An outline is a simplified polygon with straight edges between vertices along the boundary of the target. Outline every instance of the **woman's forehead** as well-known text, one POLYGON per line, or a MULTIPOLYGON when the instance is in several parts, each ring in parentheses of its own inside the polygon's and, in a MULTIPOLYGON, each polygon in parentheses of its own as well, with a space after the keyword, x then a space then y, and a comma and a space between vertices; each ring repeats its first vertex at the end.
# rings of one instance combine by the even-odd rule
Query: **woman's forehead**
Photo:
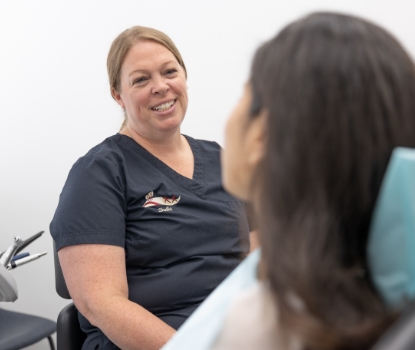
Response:
POLYGON ((126 56, 122 65, 122 71, 129 74, 130 71, 135 70, 145 70, 152 69, 171 64, 178 64, 177 60, 173 53, 164 46, 158 43, 151 41, 140 41, 132 46, 126 56))

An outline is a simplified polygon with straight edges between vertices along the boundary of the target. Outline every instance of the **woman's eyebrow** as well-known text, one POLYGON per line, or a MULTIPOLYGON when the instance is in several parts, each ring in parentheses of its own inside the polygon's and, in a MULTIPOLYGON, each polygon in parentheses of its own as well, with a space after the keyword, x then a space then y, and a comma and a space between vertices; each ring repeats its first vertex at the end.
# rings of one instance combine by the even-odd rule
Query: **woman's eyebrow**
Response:
POLYGON ((128 77, 130 77, 135 74, 138 73, 148 73, 148 70, 146 69, 136 69, 134 70, 128 74, 128 77))
POLYGON ((175 60, 172 60, 165 62, 162 64, 161 63, 161 67, 164 67, 171 64, 177 64, 179 63, 175 60))

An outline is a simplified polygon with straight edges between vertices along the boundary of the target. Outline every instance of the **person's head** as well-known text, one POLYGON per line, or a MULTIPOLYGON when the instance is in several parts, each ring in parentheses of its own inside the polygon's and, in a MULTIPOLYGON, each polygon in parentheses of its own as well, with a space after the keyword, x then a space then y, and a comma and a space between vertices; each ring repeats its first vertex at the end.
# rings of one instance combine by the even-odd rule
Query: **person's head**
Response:
POLYGON ((385 30, 367 21, 350 16, 327 13, 316 13, 290 24, 276 36, 259 48, 255 56, 244 97, 228 122, 224 158, 224 185, 230 192, 246 200, 253 200, 257 213, 262 253, 271 287, 280 306, 282 316, 289 328, 301 333, 310 349, 363 349, 374 340, 385 325, 386 311, 372 287, 366 264, 366 243, 372 213, 381 182, 392 150, 398 146, 415 147, 415 66, 400 44, 385 30), (286 299, 292 292, 304 301, 305 309, 300 313, 286 299))
POLYGON ((175 90, 180 89, 171 95, 175 98, 177 94, 182 95, 178 102, 182 102, 183 118, 186 111, 187 105, 187 85, 183 91, 183 86, 187 77, 187 73, 185 65, 181 55, 174 43, 167 35, 155 29, 140 26, 136 26, 122 32, 113 42, 108 53, 107 64, 107 68, 111 93, 112 97, 121 105, 125 113, 125 119, 122 128, 127 124, 129 118, 133 119, 133 115, 128 114, 136 114, 137 111, 132 110, 134 104, 136 108, 147 109, 153 107, 160 99, 163 103, 166 98, 166 91, 172 91, 170 84, 173 80, 173 86, 177 81, 177 77, 180 79, 179 86, 175 85, 175 90), (143 91, 142 84, 139 90, 143 99, 147 93, 146 99, 150 101, 144 101, 144 105, 140 105, 142 98, 135 101, 126 101, 127 95, 131 91, 123 91, 134 86, 134 82, 131 81, 133 72, 139 72, 134 75, 141 75, 138 79, 147 80, 152 84, 146 83, 146 91, 143 91), (172 69, 176 71, 174 76, 171 75, 172 69), (130 109, 127 103, 130 102, 130 109))

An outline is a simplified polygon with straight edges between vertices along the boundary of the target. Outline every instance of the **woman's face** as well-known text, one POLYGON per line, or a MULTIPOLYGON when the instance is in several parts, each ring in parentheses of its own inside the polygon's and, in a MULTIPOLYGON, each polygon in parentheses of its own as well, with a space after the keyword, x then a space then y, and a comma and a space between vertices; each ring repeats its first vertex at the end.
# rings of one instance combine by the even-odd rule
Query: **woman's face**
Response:
POLYGON ((225 146, 221 156, 222 164, 222 173, 224 186, 227 191, 236 196, 248 202, 252 201, 251 186, 256 169, 264 155, 265 145, 265 131, 267 116, 266 112, 262 111, 256 116, 252 117, 249 113, 252 99, 251 88, 249 83, 247 83, 242 97, 229 118, 227 122, 225 133, 225 146))
POLYGON ((152 41, 140 41, 131 48, 126 56, 121 69, 120 78, 120 91, 114 91, 114 97, 119 104, 127 113, 127 126, 142 137, 152 141, 161 141, 166 137, 179 131, 187 109, 188 101, 186 78, 184 70, 177 61, 172 52, 162 45, 152 41))

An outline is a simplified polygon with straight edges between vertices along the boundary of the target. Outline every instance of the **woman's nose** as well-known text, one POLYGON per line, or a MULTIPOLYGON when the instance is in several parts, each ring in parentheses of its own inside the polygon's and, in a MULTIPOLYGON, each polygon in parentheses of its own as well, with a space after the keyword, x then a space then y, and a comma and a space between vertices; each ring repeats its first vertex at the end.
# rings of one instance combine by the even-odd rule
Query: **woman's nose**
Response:
POLYGON ((166 80, 162 77, 155 77, 153 80, 152 93, 157 94, 162 94, 166 93, 169 89, 169 85, 168 85, 166 80))

